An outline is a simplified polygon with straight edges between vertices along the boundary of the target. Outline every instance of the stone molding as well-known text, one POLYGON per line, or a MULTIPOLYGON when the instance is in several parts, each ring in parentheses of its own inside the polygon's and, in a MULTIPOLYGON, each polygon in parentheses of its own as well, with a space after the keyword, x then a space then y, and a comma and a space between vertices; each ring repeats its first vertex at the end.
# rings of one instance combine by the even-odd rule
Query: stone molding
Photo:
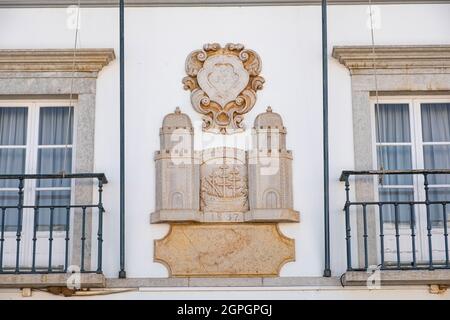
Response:
POLYGON ((342 287, 339 277, 298 277, 294 276, 292 277, 182 277, 160 278, 129 278, 125 279, 109 278, 106 279, 106 288, 113 288, 171 288, 175 287, 184 288, 190 287, 194 288, 199 287, 214 287, 218 288, 235 287, 264 287, 268 288, 273 287, 296 287, 305 288, 316 287, 332 289, 336 287, 342 287))
POLYGON ((105 66, 115 59, 115 54, 113 49, 77 49, 74 53, 74 49, 21 49, 17 50, 3 49, 0 52, 0 72, 99 72, 105 66))
POLYGON ((450 45, 441 45, 411 46, 375 46, 375 56, 371 46, 334 46, 332 56, 349 69, 352 74, 372 74, 374 66, 382 74, 399 72, 409 73, 413 72, 426 73, 434 72, 443 73, 450 71, 450 45))
MULTIPOLYGON (((289 6, 318 5, 322 4, 320 0, 126 0, 126 7, 197 7, 201 6, 205 7, 224 6, 289 6)), ((0 8, 5 7, 9 8, 22 7, 66 7, 74 4, 73 0, 0 0, 0 8)), ((450 3, 450 1, 446 0, 374 0, 372 4, 441 4, 450 3)), ((80 4, 84 7, 118 7, 118 1, 114 0, 82 0, 80 4)), ((367 0, 329 0, 328 5, 367 5, 367 0)))
POLYGON ((171 210, 158 210, 152 213, 150 217, 150 221, 152 224, 163 223, 184 223, 188 222, 209 223, 222 223, 245 222, 282 222, 286 223, 291 222, 300 222, 299 212, 291 209, 255 209, 244 212, 223 212, 219 213, 215 212, 206 212, 191 210, 173 209, 171 210))

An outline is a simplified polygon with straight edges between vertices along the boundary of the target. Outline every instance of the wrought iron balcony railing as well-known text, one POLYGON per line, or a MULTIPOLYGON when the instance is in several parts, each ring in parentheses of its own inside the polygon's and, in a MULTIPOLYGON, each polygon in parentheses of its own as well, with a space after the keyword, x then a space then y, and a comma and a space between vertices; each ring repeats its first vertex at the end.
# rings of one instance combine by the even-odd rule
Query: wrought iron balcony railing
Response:
POLYGON ((375 267, 383 270, 450 269, 448 239, 448 210, 450 202, 450 169, 443 170, 408 170, 370 171, 343 171, 340 180, 345 183, 346 200, 344 208, 346 232, 346 259, 348 271, 366 271, 371 268, 375 267), (357 201, 350 200, 354 197, 350 189, 351 181, 357 183, 357 201))
POLYGON ((16 175, 12 174, 0 175, 0 274, 51 273, 64 273, 72 271, 78 271, 82 273, 102 273, 103 214, 104 210, 102 199, 103 185, 108 182, 103 173, 84 173, 80 174, 30 174, 16 175), (92 186, 94 182, 97 187, 97 203, 76 203, 80 188, 84 188, 84 196, 92 196, 92 186), (96 267, 92 267, 90 262, 91 248, 95 248, 96 240, 96 267), (96 236, 90 236, 90 227, 96 215, 96 236), (75 260, 79 270, 70 270, 75 260))

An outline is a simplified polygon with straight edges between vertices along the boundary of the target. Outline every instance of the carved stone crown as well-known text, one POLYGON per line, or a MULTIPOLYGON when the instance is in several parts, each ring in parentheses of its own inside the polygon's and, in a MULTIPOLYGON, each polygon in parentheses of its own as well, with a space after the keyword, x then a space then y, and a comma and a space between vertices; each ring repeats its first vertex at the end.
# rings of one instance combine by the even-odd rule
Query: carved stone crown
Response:
POLYGON ((228 44, 223 48, 217 43, 203 45, 203 50, 196 50, 189 54, 186 61, 186 70, 187 76, 183 79, 184 89, 191 91, 191 102, 195 110, 203 115, 203 130, 225 134, 243 129, 243 115, 251 110, 255 104, 257 90, 261 90, 265 80, 259 75, 261 71, 261 59, 257 53, 249 49, 244 49, 243 44, 228 44))

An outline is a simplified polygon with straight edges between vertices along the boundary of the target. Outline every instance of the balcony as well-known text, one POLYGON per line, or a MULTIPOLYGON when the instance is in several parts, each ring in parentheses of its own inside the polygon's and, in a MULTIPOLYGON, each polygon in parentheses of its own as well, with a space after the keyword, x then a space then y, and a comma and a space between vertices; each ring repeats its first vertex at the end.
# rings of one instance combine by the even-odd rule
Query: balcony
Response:
POLYGON ((340 180, 345 183, 346 202, 344 207, 345 221, 345 238, 347 271, 344 278, 344 283, 359 285, 366 283, 375 272, 379 272, 381 282, 393 284, 448 284, 450 280, 450 271, 448 237, 448 210, 450 202, 450 186, 442 182, 450 175, 450 169, 442 170, 401 170, 379 171, 343 171, 340 180), (351 189, 352 181, 357 188, 351 189))
POLYGON ((104 210, 102 196, 103 186, 108 181, 103 173, 83 173, 81 174, 44 174, 0 175, 0 282, 2 286, 32 286, 65 285, 71 274, 78 273, 82 278, 83 285, 91 287, 103 286, 104 280, 102 273, 103 219, 104 210), (96 191, 96 203, 92 201, 94 187, 96 191))

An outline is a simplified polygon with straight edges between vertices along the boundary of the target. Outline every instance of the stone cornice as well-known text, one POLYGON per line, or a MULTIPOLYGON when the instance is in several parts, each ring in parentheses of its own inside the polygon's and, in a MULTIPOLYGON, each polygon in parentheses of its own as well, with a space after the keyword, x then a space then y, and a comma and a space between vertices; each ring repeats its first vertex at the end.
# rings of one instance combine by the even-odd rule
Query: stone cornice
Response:
POLYGON ((114 49, 77 49, 75 55, 73 49, 21 49, 19 50, 0 50, 0 72, 90 72, 99 72, 105 66, 115 59, 114 49))
POLYGON ((387 70, 391 72, 395 72, 395 70, 425 70, 443 72, 441 71, 450 70, 450 45, 429 45, 425 46, 375 46, 375 55, 373 55, 372 46, 335 46, 331 55, 352 72, 363 72, 372 70, 375 64, 376 68, 380 70, 387 70))
MULTIPOLYGON (((160 7, 207 6, 286 6, 309 5, 320 5, 321 0, 126 0, 126 6, 160 7)), ((65 7, 76 4, 76 1, 70 0, 0 0, 0 7, 65 7)), ((372 4, 415 4, 450 3, 448 0, 373 0, 372 4)), ((81 0, 81 7, 117 7, 119 1, 115 0, 81 0)), ((367 5, 367 0, 328 0, 329 5, 347 5, 352 4, 363 5, 367 5)))

